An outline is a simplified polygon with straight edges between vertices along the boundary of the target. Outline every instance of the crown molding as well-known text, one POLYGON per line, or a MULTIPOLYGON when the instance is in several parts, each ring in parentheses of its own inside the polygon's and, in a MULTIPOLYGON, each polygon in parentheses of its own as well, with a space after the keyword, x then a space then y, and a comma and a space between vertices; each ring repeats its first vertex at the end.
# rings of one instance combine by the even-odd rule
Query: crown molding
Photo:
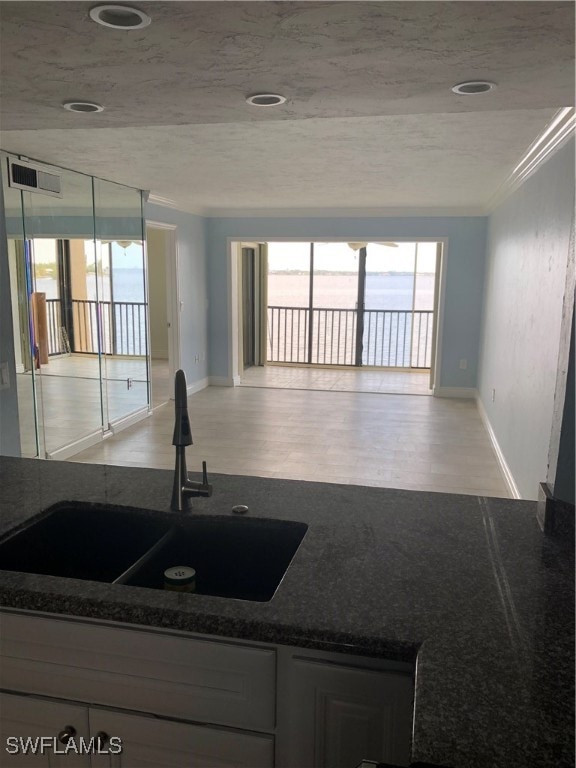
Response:
POLYGON ((191 207, 184 206, 171 199, 167 198, 151 193, 149 193, 146 203, 156 205, 176 210, 180 212, 194 214, 192 215, 203 216, 207 214, 201 209, 195 209, 191 207))
POLYGON ((368 208, 364 209, 344 208, 261 208, 231 209, 227 208, 217 209, 207 209, 201 214, 208 218, 367 218, 456 217, 475 217, 488 215, 486 209, 480 206, 470 206, 468 207, 412 207, 384 208, 368 208))
POLYGON ((520 161, 509 175, 489 202, 487 207, 489 214, 514 192, 548 160, 574 133, 576 122, 576 113, 574 107, 567 107, 557 111, 544 130, 529 147, 520 161))

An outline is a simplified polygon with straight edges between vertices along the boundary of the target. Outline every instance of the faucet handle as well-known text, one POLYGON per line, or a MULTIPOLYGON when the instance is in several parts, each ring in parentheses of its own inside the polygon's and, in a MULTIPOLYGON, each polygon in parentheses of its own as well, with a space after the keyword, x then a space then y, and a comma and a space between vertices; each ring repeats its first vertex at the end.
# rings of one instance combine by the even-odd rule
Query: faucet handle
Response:
POLYGON ((186 478, 182 487, 181 492, 184 497, 188 497, 192 496, 196 497, 201 496, 211 496, 213 491, 212 485, 208 483, 207 466, 206 461, 202 461, 202 472, 203 476, 201 482, 190 480, 188 476, 186 478))
POLYGON ((213 486, 208 482, 207 463, 204 459, 202 462, 202 482, 200 486, 199 491, 200 495, 207 496, 211 496, 213 491, 213 486))

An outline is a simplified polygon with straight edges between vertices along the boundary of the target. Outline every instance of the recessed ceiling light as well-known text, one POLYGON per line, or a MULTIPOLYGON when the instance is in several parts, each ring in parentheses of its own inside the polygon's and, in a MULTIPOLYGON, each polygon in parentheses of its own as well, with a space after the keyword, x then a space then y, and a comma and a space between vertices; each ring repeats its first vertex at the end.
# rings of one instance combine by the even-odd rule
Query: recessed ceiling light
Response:
POLYGON ((104 107, 98 104, 89 102, 81 102, 75 101, 73 102, 67 102, 62 105, 64 109, 72 112, 87 113, 93 113, 100 112, 104 111, 104 107))
POLYGON ((136 8, 128 6, 114 4, 98 5, 91 9, 89 13, 91 19, 101 25, 115 29, 127 30, 144 28, 151 23, 151 18, 144 12, 136 8))
POLYGON ((493 90, 496 86, 496 84, 488 81, 467 81, 453 86, 451 90, 455 93, 461 95, 474 95, 487 92, 493 90))
POLYGON ((246 102, 250 105, 264 107, 280 105, 287 101, 286 97, 276 94, 262 93, 264 94, 256 94, 246 98, 246 102))

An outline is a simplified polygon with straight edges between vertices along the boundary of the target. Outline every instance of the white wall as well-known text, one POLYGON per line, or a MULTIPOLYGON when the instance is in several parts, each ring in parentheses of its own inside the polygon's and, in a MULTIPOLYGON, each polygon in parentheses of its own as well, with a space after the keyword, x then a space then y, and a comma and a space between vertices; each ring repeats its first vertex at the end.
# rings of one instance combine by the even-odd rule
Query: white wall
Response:
POLYGON ((156 229, 148 227, 146 236, 147 244, 148 276, 150 339, 150 350, 152 359, 168 359, 167 303, 166 268, 166 230, 156 229))
POLYGON ((557 150, 550 159, 490 216, 489 221, 478 395, 522 499, 537 499, 538 483, 546 481, 558 357, 564 290, 574 206, 574 140, 557 150))

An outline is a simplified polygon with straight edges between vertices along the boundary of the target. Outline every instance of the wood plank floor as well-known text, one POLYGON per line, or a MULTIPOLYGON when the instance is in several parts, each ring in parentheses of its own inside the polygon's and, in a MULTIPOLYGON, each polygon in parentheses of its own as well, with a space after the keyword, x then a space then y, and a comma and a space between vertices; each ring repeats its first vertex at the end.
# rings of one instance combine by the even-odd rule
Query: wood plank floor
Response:
MULTIPOLYGON (((188 451, 188 469, 199 472, 203 458, 207 460, 209 472, 262 476, 504 497, 508 496, 507 487, 474 401, 405 394, 385 394, 369 392, 325 391, 242 386, 238 387, 210 387, 188 398, 194 444, 188 451)), ((174 450, 171 444, 174 416, 173 403, 158 407, 149 418, 74 457, 76 461, 173 469, 174 450)))
MULTIPOLYGON (((118 358, 106 357, 100 363, 97 356, 79 355, 51 358, 48 365, 43 366, 33 379, 31 373, 19 373, 16 377, 21 438, 21 454, 26 457, 37 456, 36 427, 34 402, 38 403, 36 413, 40 447, 50 452, 98 430, 102 425, 103 416, 106 425, 139 409, 146 407, 148 398, 146 362, 142 359, 118 358), (104 378, 104 398, 101 397, 100 372, 104 378), (131 388, 127 387, 127 379, 131 379, 131 388)), ((152 403, 153 408, 167 401, 172 388, 168 381, 168 367, 166 361, 152 361, 152 403)))
POLYGON ((242 373, 240 386, 262 387, 332 391, 367 392, 412 394, 431 396, 432 394, 429 384, 430 374, 429 370, 417 371, 388 370, 374 369, 340 368, 321 366, 293 366, 269 364, 265 366, 256 366, 248 368, 242 373))

